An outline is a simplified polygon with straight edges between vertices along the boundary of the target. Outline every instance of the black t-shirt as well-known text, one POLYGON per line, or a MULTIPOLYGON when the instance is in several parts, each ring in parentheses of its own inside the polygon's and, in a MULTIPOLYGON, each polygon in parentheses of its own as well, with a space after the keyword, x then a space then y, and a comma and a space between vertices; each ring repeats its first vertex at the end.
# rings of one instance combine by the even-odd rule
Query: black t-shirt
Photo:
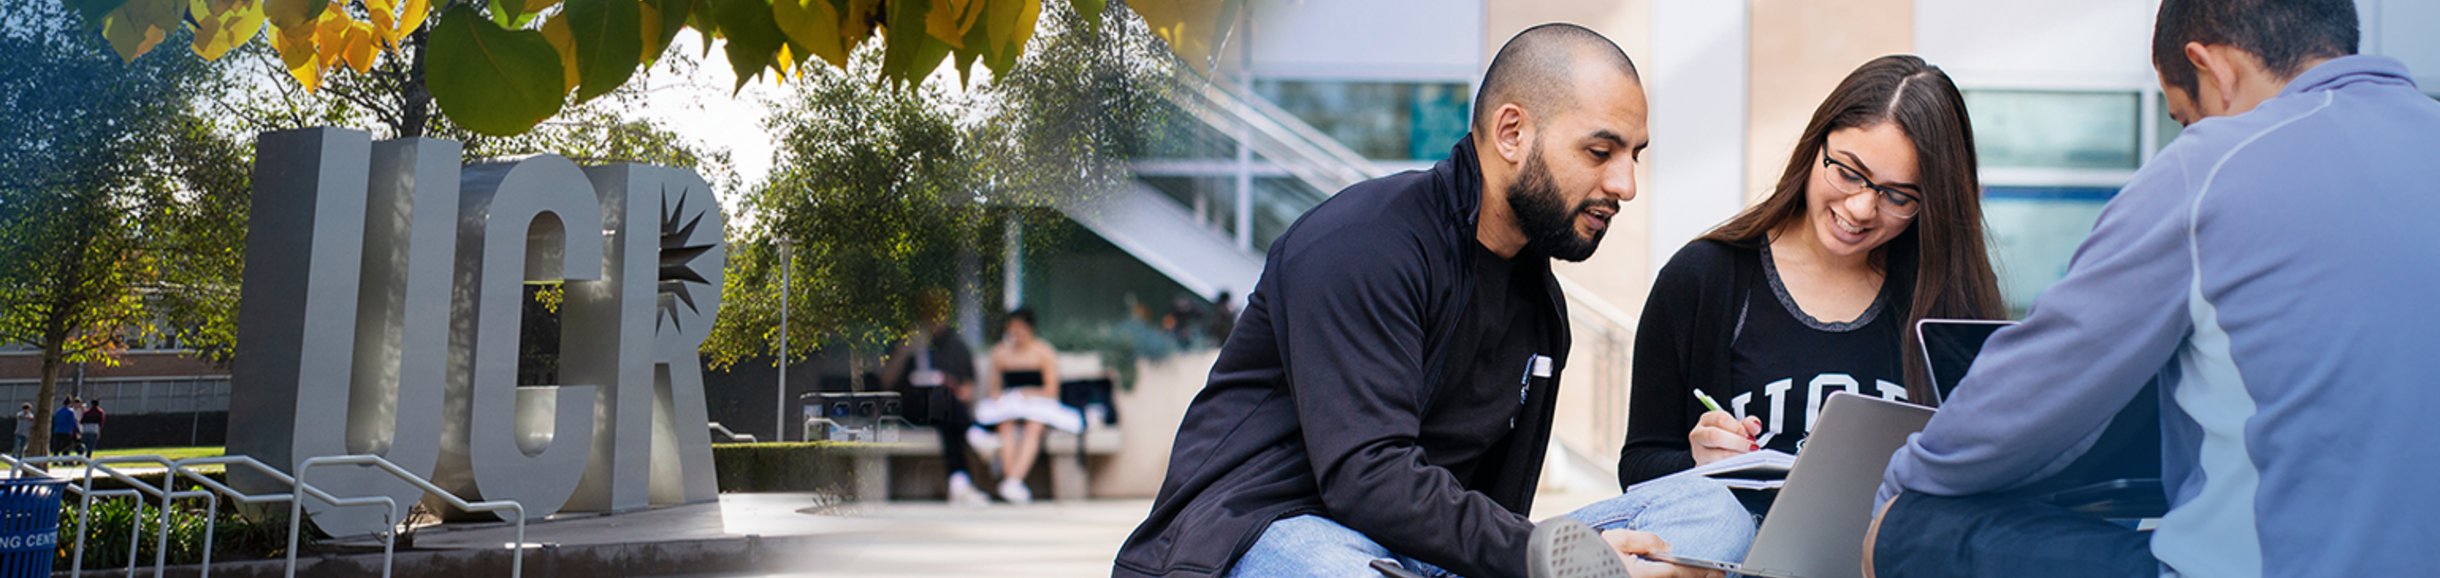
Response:
POLYGON ((1796 454, 1813 425, 1824 399, 1838 390, 1897 400, 1906 400, 1899 350, 1903 313, 1888 308, 1892 296, 1887 283, 1868 309, 1855 320, 1839 323, 1823 322, 1801 312, 1781 281, 1767 244, 1761 246, 1761 262, 1765 275, 1752 280, 1732 338, 1730 382, 1726 392, 1709 390, 1725 409, 1740 418, 1758 416, 1764 427, 1765 447, 1796 454))
MULTIPOLYGON (((1480 463, 1497 463, 1502 456, 1487 455, 1495 448, 1504 446, 1529 395, 1549 395, 1549 378, 1534 375, 1535 358, 1554 356, 1543 320, 1550 301, 1538 275, 1516 275, 1517 265, 1477 243, 1472 246, 1476 289, 1453 341, 1454 352, 1435 398, 1448 398, 1449 404, 1434 400, 1436 410, 1425 416, 1419 441, 1429 463, 1446 468, 1468 487, 1487 487, 1476 480, 1480 463)), ((1520 254, 1517 259, 1541 259, 1545 257, 1520 254)))

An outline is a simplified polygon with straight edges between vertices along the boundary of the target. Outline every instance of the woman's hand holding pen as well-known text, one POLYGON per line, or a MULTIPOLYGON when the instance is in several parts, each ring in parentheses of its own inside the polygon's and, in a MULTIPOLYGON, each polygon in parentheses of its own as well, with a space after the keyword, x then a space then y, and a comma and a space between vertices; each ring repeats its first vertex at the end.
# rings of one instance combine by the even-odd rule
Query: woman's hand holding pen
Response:
POLYGON ((1726 411, 1710 411, 1701 415, 1697 426, 1689 433, 1690 449, 1698 466, 1760 449, 1753 439, 1763 431, 1760 419, 1751 416, 1741 422, 1726 411))

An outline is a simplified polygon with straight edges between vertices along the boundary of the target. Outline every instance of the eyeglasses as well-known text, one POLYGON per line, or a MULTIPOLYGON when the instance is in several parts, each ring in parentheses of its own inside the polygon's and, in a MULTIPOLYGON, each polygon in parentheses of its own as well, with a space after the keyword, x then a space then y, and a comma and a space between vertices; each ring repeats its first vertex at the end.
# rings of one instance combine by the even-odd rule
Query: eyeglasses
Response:
POLYGON ((1911 219, 1920 210, 1920 200, 1918 196, 1874 183, 1855 169, 1824 153, 1823 166, 1831 169, 1825 178, 1836 190, 1846 194, 1853 194, 1865 189, 1870 189, 1877 193, 1880 209, 1902 219, 1911 219))

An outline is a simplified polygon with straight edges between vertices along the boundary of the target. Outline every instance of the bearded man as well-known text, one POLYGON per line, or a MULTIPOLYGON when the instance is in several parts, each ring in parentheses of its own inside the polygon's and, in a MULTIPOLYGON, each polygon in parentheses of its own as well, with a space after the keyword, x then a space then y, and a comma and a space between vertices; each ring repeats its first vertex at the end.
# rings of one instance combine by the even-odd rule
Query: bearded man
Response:
POLYGON ((1635 167, 1647 143, 1646 102, 1634 64, 1610 41, 1583 27, 1551 23, 1519 33, 1494 57, 1476 98, 1471 133, 1437 166, 1355 184, 1312 210, 1273 243, 1261 277, 1208 379, 1184 418, 1157 502, 1115 559, 1114 577, 1365 576, 1390 563, 1417 574, 1504 578, 1548 574, 1570 558, 1553 555, 1555 544, 1595 553, 1596 575, 1626 573, 1613 551, 1638 552, 1660 547, 1652 536, 1613 531, 1608 545, 1577 523, 1573 535, 1541 531, 1527 516, 1548 444, 1557 386, 1570 344, 1564 303, 1550 260, 1582 261, 1593 253, 1620 204, 1635 197, 1635 167))

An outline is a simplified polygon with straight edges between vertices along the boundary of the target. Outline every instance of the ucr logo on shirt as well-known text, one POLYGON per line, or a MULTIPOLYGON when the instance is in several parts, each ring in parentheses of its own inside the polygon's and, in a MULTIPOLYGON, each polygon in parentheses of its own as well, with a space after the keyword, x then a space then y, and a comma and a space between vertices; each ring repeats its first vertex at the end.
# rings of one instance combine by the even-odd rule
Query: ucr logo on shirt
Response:
MULTIPOLYGON (((725 253, 723 216, 709 186, 693 171, 633 164, 585 167, 549 154, 461 166, 461 144, 432 138, 372 142, 363 131, 316 127, 259 136, 231 400, 228 451, 292 468, 309 457, 378 454, 467 500, 517 500, 531 519, 566 510, 601 511, 716 499, 697 350, 717 314, 725 253), (565 281, 559 385, 519 386, 517 376, 525 283, 565 281)), ((342 496, 387 495, 403 506, 424 498, 419 489, 369 468, 332 467, 307 472, 307 481, 342 496)), ((308 499, 313 522, 335 536, 381 531, 389 522, 379 508, 335 508, 308 499)), ((232 481, 252 491, 287 491, 284 485, 233 469, 232 481)))

